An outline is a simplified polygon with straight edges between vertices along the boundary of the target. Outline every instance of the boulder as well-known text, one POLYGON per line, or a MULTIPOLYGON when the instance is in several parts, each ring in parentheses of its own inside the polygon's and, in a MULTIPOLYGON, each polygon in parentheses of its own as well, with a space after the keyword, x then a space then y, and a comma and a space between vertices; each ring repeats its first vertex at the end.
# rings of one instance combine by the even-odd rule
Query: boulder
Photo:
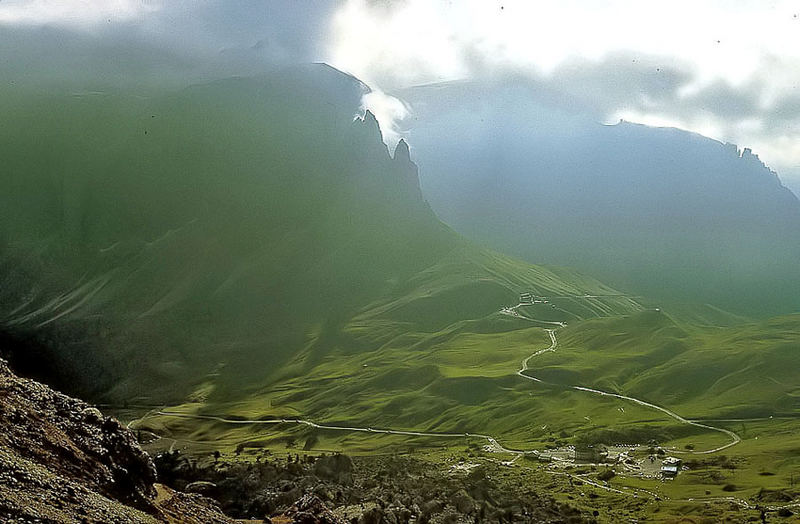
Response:
POLYGON ((317 459, 314 465, 314 474, 321 479, 337 482, 346 485, 353 485, 353 464, 352 460, 348 455, 336 454, 335 455, 323 456, 317 459))

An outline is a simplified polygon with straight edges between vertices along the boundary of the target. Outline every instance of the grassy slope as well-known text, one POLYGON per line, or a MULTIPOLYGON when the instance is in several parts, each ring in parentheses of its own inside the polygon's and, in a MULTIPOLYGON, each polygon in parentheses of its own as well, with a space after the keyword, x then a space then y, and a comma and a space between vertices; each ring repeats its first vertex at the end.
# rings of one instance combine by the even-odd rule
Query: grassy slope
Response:
MULTIPOLYGON (((216 377, 210 378, 201 401, 181 407, 192 412, 222 414, 250 419, 278 417, 306 417, 326 423, 439 431, 496 432, 513 445, 540 444, 562 430, 593 427, 582 413, 618 413, 619 402, 573 395, 569 392, 538 387, 514 375, 522 359, 551 342, 540 324, 499 314, 500 307, 514 304, 520 289, 546 296, 595 294, 616 295, 616 291, 568 270, 533 266, 499 255, 466 246, 397 286, 395 291, 365 307, 334 334, 321 330, 281 373, 259 387, 254 387, 243 400, 234 385, 216 377)), ((642 309, 636 301, 622 295, 593 299, 554 299, 555 306, 534 306, 538 319, 574 322, 604 314, 626 314, 642 309)), ((241 438, 254 428, 231 428, 221 423, 193 425, 188 438, 241 438)), ((160 420, 173 430, 187 427, 184 420, 160 420)), ((639 418, 651 418, 645 410, 640 410, 639 418)), ((637 408, 627 411, 633 417, 637 408)))
POLYGON ((646 311, 635 315, 611 319, 598 319, 564 331, 559 353, 542 357, 539 362, 542 377, 566 375, 576 383, 591 384, 604 389, 655 401, 671 406, 694 418, 708 417, 739 418, 778 415, 797 415, 800 411, 795 370, 800 338, 800 317, 796 315, 724 328, 701 327, 679 320, 664 312, 646 311))

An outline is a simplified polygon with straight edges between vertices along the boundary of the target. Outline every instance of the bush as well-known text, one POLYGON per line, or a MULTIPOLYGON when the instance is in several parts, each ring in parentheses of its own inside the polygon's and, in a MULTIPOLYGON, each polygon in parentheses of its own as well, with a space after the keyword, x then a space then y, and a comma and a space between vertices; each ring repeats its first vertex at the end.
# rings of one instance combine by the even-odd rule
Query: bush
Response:
POLYGON ((600 473, 597 478, 602 481, 606 481, 610 480, 616 476, 616 475, 615 471, 611 469, 607 469, 600 473))
POLYGON ((727 484, 722 487, 722 491, 729 492, 733 492, 738 490, 737 486, 733 484, 727 484))

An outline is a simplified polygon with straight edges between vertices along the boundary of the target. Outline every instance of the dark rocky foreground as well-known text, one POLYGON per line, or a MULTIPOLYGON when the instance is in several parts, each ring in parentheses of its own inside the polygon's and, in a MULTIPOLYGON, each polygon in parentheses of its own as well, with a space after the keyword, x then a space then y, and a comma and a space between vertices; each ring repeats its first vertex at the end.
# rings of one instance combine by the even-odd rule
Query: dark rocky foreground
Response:
POLYGON ((495 480, 502 465, 469 465, 456 469, 440 467, 425 460, 407 456, 351 457, 338 454, 315 456, 292 455, 277 457, 267 452, 245 461, 196 460, 174 452, 158 455, 156 462, 163 481, 178 489, 206 494, 216 499, 227 514, 240 518, 270 518, 274 522, 285 522, 288 515, 296 519, 289 522, 337 522, 361 524, 510 522, 551 522, 555 523, 592 522, 591 516, 520 486, 510 490, 495 480), (320 512, 312 508, 328 507, 330 511, 320 512), (305 520, 309 514, 317 515, 314 520, 305 520), (291 507, 299 499, 301 503, 291 507))
POLYGON ((85 403, 54 391, 38 382, 18 377, 9 370, 5 361, 0 360, 0 522, 126 522, 139 523, 160 522, 223 523, 232 521, 220 512, 214 501, 200 495, 183 494, 156 483, 156 469, 149 455, 140 448, 133 435, 114 418, 103 416, 101 412, 85 403))

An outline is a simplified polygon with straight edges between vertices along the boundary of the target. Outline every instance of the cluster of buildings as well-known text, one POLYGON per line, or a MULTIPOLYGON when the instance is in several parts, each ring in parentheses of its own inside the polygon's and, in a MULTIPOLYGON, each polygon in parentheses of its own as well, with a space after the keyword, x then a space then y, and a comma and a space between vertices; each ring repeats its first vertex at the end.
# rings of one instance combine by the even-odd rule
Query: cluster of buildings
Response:
MULTIPOLYGON (((638 467, 632 455, 633 450, 620 452, 613 460, 609 451, 605 446, 601 444, 595 445, 581 445, 575 446, 574 453, 574 461, 580 463, 598 464, 609 463, 623 463, 629 465, 629 469, 638 471, 642 468, 638 467)), ((657 470, 658 476, 663 479, 672 479, 676 477, 682 469, 683 466, 682 459, 669 456, 662 459, 660 469, 655 463, 648 470, 655 474, 657 470)), ((656 455, 650 455, 649 459, 651 464, 657 460, 656 455)))

